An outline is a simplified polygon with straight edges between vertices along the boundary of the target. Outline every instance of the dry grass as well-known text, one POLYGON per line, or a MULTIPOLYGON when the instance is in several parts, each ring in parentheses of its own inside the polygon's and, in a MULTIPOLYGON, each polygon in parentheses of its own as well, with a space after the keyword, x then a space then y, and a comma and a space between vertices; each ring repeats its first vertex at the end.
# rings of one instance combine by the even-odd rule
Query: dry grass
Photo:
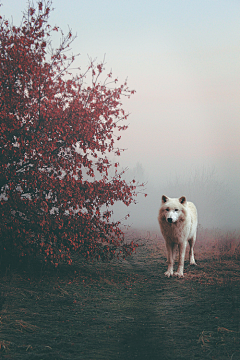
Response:
POLYGON ((218 229, 204 229, 200 227, 198 231, 198 235, 196 244, 196 248, 195 250, 200 259, 212 258, 220 260, 227 259, 236 259, 236 260, 240 259, 240 231, 225 231, 218 229))

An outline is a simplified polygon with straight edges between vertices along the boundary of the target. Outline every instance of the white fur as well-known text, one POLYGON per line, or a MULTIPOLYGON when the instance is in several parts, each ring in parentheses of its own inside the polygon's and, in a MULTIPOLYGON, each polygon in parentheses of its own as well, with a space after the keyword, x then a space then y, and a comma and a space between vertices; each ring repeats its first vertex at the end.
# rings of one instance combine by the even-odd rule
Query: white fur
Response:
POLYGON ((193 249, 196 240, 197 222, 197 211, 195 205, 191 202, 187 202, 186 197, 182 196, 181 198, 169 198, 163 195, 162 198, 162 203, 159 212, 158 219, 161 231, 166 243, 167 251, 168 270, 164 273, 168 277, 172 276, 183 277, 184 263, 186 248, 188 241, 190 246, 190 250, 189 255, 190 265, 196 265, 193 249), (179 249, 179 262, 177 271, 173 274, 173 268, 177 246, 179 249))

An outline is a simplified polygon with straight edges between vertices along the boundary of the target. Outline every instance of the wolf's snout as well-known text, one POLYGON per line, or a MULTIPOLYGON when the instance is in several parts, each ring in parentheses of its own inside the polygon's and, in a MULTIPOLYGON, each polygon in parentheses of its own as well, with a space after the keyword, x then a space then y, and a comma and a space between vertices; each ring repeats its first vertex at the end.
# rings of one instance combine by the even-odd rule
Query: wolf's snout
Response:
POLYGON ((172 223, 172 218, 168 218, 167 221, 170 223, 172 223))

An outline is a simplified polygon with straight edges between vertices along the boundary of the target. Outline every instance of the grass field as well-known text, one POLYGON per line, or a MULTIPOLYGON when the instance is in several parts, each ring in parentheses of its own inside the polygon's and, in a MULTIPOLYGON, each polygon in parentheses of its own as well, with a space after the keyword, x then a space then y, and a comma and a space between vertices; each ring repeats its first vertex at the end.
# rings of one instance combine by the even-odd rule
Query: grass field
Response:
POLYGON ((45 359, 70 359, 97 360, 134 359, 189 360, 198 359, 235 360, 240 359, 240 266, 240 248, 239 233, 223 233, 217 230, 211 231, 200 229, 196 246, 197 267, 190 267, 187 260, 185 264, 185 275, 183 279, 165 278, 166 262, 164 241, 157 234, 148 232, 144 233, 133 232, 127 236, 139 239, 139 247, 134 255, 124 260, 107 263, 87 263, 77 258, 71 267, 62 266, 55 270, 45 269, 37 271, 8 269, 1 274, 0 323, 0 359, 45 359))

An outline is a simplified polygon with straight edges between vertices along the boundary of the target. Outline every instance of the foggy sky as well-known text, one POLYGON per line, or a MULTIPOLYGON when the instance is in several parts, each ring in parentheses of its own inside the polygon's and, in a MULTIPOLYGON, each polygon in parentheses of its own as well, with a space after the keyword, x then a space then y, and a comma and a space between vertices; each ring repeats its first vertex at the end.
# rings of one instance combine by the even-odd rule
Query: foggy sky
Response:
MULTIPOLYGON (((130 168, 129 175, 139 176, 139 180, 147 182, 146 191, 149 195, 146 199, 139 197, 139 203, 129 209, 120 206, 116 207, 115 216, 121 218, 130 211, 131 216, 128 222, 134 227, 157 227, 157 214, 162 194, 172 197, 185 196, 196 204, 199 214, 199 221, 203 226, 239 228, 240 180, 240 24, 240 2, 231 0, 157 0, 128 0, 116 1, 108 0, 68 1, 58 0, 53 2, 55 9, 49 21, 54 25, 59 25, 66 33, 69 25, 78 36, 73 45, 73 53, 82 53, 77 62, 83 69, 87 65, 88 55, 101 61, 106 53, 106 70, 112 69, 114 77, 118 77, 121 84, 127 76, 130 88, 135 89, 136 93, 131 99, 123 101, 125 109, 131 113, 128 121, 129 129, 123 133, 119 146, 128 149, 119 159, 122 166, 130 168)), ((26 8, 27 2, 20 0, 2 0, 3 5, 0 10, 8 19, 12 14, 14 24, 19 24, 22 10, 26 8)))

